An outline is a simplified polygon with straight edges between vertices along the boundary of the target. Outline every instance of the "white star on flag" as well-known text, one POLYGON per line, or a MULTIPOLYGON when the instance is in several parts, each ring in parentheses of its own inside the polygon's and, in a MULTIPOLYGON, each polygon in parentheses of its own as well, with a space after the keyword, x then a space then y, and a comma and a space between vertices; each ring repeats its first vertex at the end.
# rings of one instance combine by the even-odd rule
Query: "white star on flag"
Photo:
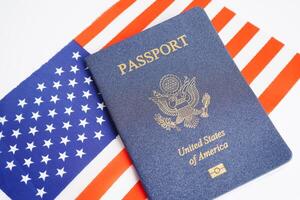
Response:
POLYGON ((29 174, 25 175, 21 175, 22 178, 20 182, 24 182, 26 184, 28 184, 26 183, 32 179, 29 177, 29 174))
POLYGON ((60 81, 55 82, 54 80, 53 84, 53 88, 56 88, 58 91, 59 87, 61 87, 62 86, 60 82, 60 81))
POLYGON ((40 176, 39 175, 39 179, 42 179, 44 182, 46 178, 50 176, 48 175, 46 170, 43 172, 39 172, 40 176))
POLYGON ((10 150, 7 152, 11 152, 12 154, 16 154, 14 153, 20 149, 17 148, 17 144, 16 144, 13 146, 10 145, 10 150))
POLYGON ((51 139, 47 140, 44 140, 44 142, 43 146, 47 147, 49 149, 51 145, 53 145, 53 143, 51 141, 51 139))
POLYGON ((18 106, 21 106, 19 107, 24 108, 25 104, 26 106, 27 104, 25 97, 24 99, 20 100, 22 99, 17 100, 19 101, 18 106))
POLYGON ((99 109, 103 110, 104 108, 105 107, 106 107, 104 103, 105 102, 100 102, 102 103, 97 103, 97 109, 99 109))
POLYGON ((58 95, 54 95, 56 96, 51 96, 51 98, 50 102, 53 102, 54 104, 58 103, 56 102, 60 100, 58 97, 58 95))
POLYGON ((71 103, 73 99, 76 98, 76 97, 73 92, 71 93, 67 93, 67 99, 71 101, 71 103))
POLYGON ((83 91, 83 93, 82 97, 85 97, 86 99, 90 98, 88 97, 92 95, 88 89, 87 91, 83 91))
POLYGON ((79 134, 77 135, 78 137, 77 141, 81 141, 83 143, 85 139, 86 141, 87 137, 86 138, 85 133, 80 134, 82 135, 79 134))
POLYGON ((94 132, 95 134, 94 138, 97 138, 99 141, 101 138, 101 137, 105 136, 103 135, 101 130, 97 132, 97 131, 94 132))
POLYGON ((34 104, 38 104, 36 105, 40 106, 40 104, 44 102, 42 99, 42 97, 38 97, 40 98, 35 98, 34 104))
POLYGON ((71 67, 70 73, 71 72, 73 72, 75 75, 78 70, 79 72, 78 66, 76 65, 72 66, 71 67))
POLYGON ((3 126, 8 120, 6 118, 6 116, 2 116, 1 118, 0 116, 0 122, 3 126))
POLYGON ((1 132, 0 130, 0 142, 1 140, 1 139, 5 137, 2 130, 1 132))
POLYGON ((64 167, 60 168, 62 169, 57 169, 57 171, 56 175, 61 177, 61 179, 64 175, 65 174, 67 173, 64 171, 64 167))
POLYGON ((33 148, 37 147, 34 145, 34 142, 30 142, 32 143, 27 143, 27 145, 26 149, 30 150, 32 153, 33 148))
POLYGON ((81 126, 85 128, 85 126, 89 124, 89 122, 87 122, 86 118, 82 120, 80 118, 79 122, 80 120, 79 126, 81 126))
POLYGON ((104 121, 105 123, 105 120, 103 118, 103 116, 99 117, 96 117, 96 122, 100 124, 101 126, 104 121))
POLYGON ((37 126, 33 127, 29 127, 29 132, 28 133, 33 135, 34 137, 35 135, 38 131, 36 127, 37 126))
POLYGON ((27 159, 24 159, 24 164, 23 165, 28 167, 29 168, 31 164, 35 163, 31 160, 31 157, 27 159))
POLYGON ((65 112, 64 113, 70 116, 73 111, 74 113, 74 110, 72 110, 72 107, 67 107, 69 108, 65 108, 65 112))
POLYGON ((50 117, 54 118, 54 116, 58 114, 55 109, 51 109, 53 110, 48 110, 48 116, 52 116, 50 117))
POLYGON ((46 128, 45 131, 49 131, 47 132, 52 133, 53 130, 55 130, 55 128, 53 124, 46 124, 46 128))
POLYGON ((68 136, 64 136, 66 137, 61 137, 61 142, 60 143, 65 145, 66 146, 68 142, 70 142, 70 140, 68 138, 68 136))
POLYGON ((78 84, 76 81, 75 77, 74 79, 70 80, 69 79, 69 84, 68 85, 73 87, 74 88, 76 84, 78 84))
POLYGON ((61 127, 67 130, 69 130, 70 127, 72 127, 72 124, 71 126, 70 121, 66 122, 63 122, 63 127, 61 127))
POLYGON ((36 196, 40 196, 40 198, 43 198, 43 194, 44 196, 47 192, 46 193, 43 186, 42 188, 38 189, 37 190, 36 196))
POLYGON ((73 54, 72 57, 73 58, 76 60, 79 60, 77 59, 81 57, 81 56, 78 51, 76 52, 71 53, 73 54))
POLYGON ((79 149, 81 150, 76 150, 76 152, 77 152, 75 156, 77 156, 81 158, 86 154, 83 150, 84 149, 79 149))
POLYGON ((85 80, 84 83, 87 83, 89 86, 92 81, 93 81, 91 77, 91 76, 87 77, 84 77, 85 80))
POLYGON ((5 168, 9 169, 11 172, 13 168, 17 166, 14 164, 14 160, 13 160, 9 162, 7 160, 6 163, 7 164, 5 168))
POLYGON ((13 130, 13 132, 11 136, 13 136, 17 139, 19 135, 21 135, 22 134, 18 128, 17 130, 13 130))
POLYGON ((59 152, 59 157, 57 158, 63 160, 61 161, 65 161, 65 159, 69 157, 66 153, 66 151, 62 153, 59 152))
POLYGON ((45 89, 46 89, 45 83, 40 83, 36 84, 39 86, 35 89, 42 91, 41 92, 45 89))
POLYGON ((49 158, 49 154, 45 156, 41 156, 42 158, 41 162, 43 162, 47 165, 50 160, 51 162, 51 158, 49 158))
POLYGON ((39 111, 35 112, 32 112, 32 114, 31 118, 36 120, 37 121, 39 117, 40 119, 41 115, 40 116, 39 111))
POLYGON ((62 67, 58 68, 56 68, 55 74, 58 74, 60 77, 63 72, 64 74, 64 72, 62 67))
POLYGON ((18 114, 20 115, 16 115, 15 121, 18 121, 19 124, 22 120, 24 120, 23 114, 18 114))
POLYGON ((88 107, 88 104, 84 105, 81 105, 81 110, 86 113, 89 112, 87 111, 91 109, 88 107))

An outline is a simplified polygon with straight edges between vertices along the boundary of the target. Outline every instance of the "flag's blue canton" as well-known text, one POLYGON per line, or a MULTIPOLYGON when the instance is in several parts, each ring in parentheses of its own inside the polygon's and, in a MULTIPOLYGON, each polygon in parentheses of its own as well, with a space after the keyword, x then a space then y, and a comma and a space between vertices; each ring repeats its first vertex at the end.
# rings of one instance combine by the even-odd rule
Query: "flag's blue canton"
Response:
POLYGON ((85 67, 83 59, 89 54, 74 42, 71 42, 56 55, 3 99, 0 104, 0 188, 13 199, 52 199, 57 196, 88 163, 109 143, 117 136, 110 121, 102 99, 99 95, 88 71, 85 67))

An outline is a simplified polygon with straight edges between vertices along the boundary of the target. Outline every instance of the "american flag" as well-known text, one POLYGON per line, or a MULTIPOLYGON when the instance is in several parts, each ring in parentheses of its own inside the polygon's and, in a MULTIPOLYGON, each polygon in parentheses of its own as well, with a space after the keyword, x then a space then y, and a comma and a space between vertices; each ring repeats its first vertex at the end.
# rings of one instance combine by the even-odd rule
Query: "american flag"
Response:
POLYGON ((267 113, 275 112, 278 106, 291 90, 295 88, 300 76, 300 55, 287 47, 283 43, 267 34, 251 23, 239 17, 231 10, 218 1, 204 0, 186 0, 182 1, 166 0, 114 0, 102 2, 103 6, 100 17, 95 21, 54 57, 3 99, 0 104, 0 142, 1 148, 0 159, 0 188, 10 197, 14 199, 101 199, 145 199, 146 195, 137 176, 134 168, 119 137, 115 132, 106 110, 105 106, 92 81, 82 59, 89 54, 118 42, 193 7, 198 6, 204 8, 227 49, 245 78, 265 109, 267 113))
POLYGON ((89 54, 76 43, 71 42, 47 63, 21 84, 2 100, 0 104, 0 121, 1 159, 0 163, 1 173, 1 188, 5 191, 14 199, 31 199, 38 198, 53 199, 117 136, 111 123, 104 104, 95 87, 91 76, 82 59, 89 54))

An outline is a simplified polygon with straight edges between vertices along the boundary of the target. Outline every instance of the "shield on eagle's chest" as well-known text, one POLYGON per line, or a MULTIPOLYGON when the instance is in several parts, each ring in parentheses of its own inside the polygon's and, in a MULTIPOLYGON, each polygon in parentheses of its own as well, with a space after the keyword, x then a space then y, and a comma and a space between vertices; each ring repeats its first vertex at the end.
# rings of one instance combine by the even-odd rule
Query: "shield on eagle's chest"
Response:
POLYGON ((161 78, 159 84, 161 92, 153 91, 153 96, 148 98, 156 104, 163 113, 170 117, 164 117, 159 114, 155 114, 154 117, 155 121, 163 128, 167 130, 175 129, 180 131, 180 129, 177 125, 184 123, 184 127, 191 128, 196 128, 199 122, 199 117, 208 117, 208 107, 210 103, 210 97, 206 92, 203 96, 202 101, 203 106, 200 110, 196 108, 199 102, 199 92, 196 86, 195 76, 191 80, 186 76, 184 77, 183 84, 178 76, 171 74, 167 74, 161 78), (171 117, 176 117, 175 121, 172 121, 171 117))

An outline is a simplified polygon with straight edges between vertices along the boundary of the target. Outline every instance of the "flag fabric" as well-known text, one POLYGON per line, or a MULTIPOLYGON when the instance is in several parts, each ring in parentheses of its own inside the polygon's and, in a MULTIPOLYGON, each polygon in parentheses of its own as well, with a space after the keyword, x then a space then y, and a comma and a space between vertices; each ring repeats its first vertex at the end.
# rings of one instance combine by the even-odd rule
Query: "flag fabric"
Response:
MULTIPOLYGON (((202 0, 187 0, 183 1, 165 0, 116 0, 108 2, 98 19, 94 22, 58 53, 54 57, 3 99, 0 103, 0 187, 11 199, 54 199, 145 199, 146 195, 125 149, 113 126, 101 97, 98 92, 82 59, 88 55, 116 43, 178 14, 196 6, 204 8, 228 51, 234 60, 246 80, 260 101, 267 113, 273 112, 282 101, 286 99, 293 87, 299 90, 297 86, 300 75, 300 54, 286 47, 283 43, 267 34, 251 23, 239 17, 231 10, 218 1, 202 0)), ((282 116, 283 121, 287 116, 282 116)), ((275 125, 281 122, 277 120, 275 125)))
POLYGON ((105 106, 94 85, 89 71, 84 65, 82 58, 89 54, 74 42, 71 42, 47 63, 4 98, 0 104, 1 130, 0 134, 1 140, 0 167, 1 187, 12 199, 30 199, 39 198, 52 199, 56 197, 80 171, 106 147, 117 135, 106 111, 105 106))

